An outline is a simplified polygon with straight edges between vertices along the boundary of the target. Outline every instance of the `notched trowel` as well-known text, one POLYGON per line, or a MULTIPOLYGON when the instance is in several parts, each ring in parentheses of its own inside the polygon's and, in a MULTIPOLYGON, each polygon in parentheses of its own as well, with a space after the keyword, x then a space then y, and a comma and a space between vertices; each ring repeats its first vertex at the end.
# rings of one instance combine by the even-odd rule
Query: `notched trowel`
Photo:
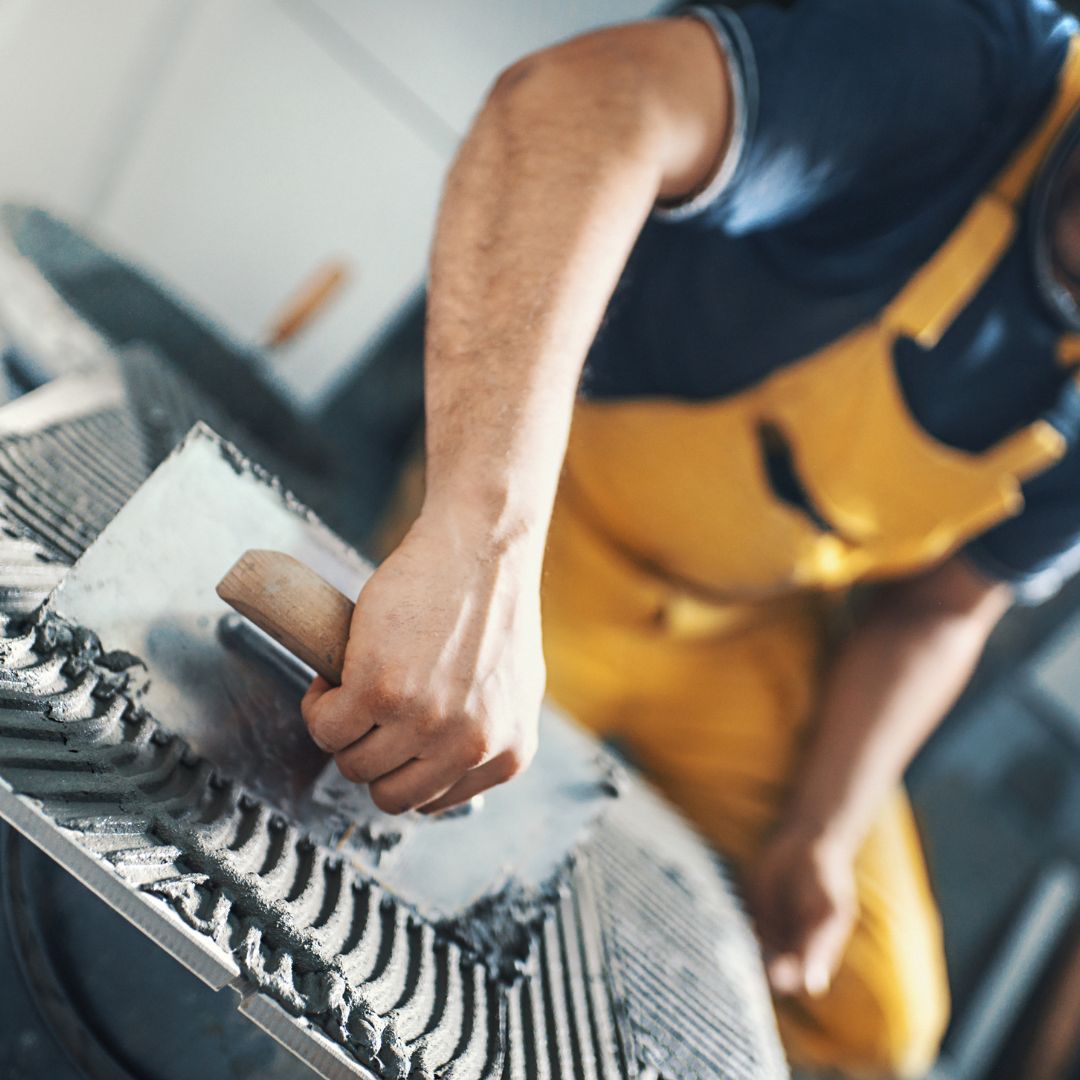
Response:
POLYGON ((554 713, 543 717, 541 749, 527 774, 489 794, 484 811, 447 820, 381 814, 364 788, 344 781, 330 758, 312 743, 299 713, 299 700, 315 669, 334 682, 339 675, 352 601, 373 569, 265 473, 201 424, 150 477, 68 573, 46 603, 45 614, 93 630, 106 650, 122 650, 141 659, 146 671, 134 667, 133 691, 161 726, 179 735, 222 773, 238 781, 318 843, 340 849, 367 873, 432 919, 452 919, 507 886, 526 891, 546 885, 611 795, 610 769, 590 740, 554 713), (289 651, 233 611, 214 589, 220 581, 232 604, 252 615, 289 651))

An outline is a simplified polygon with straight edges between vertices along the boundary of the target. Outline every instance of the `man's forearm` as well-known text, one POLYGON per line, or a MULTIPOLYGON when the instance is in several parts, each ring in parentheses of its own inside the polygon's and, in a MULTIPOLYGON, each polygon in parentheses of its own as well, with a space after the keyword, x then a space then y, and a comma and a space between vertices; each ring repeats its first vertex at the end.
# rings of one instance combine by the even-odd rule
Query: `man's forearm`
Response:
POLYGON ((610 30, 597 41, 573 42, 553 59, 537 58, 510 70, 498 83, 464 144, 447 180, 432 256, 426 355, 428 511, 473 509, 495 541, 523 530, 543 537, 568 433, 573 398, 586 354, 636 236, 657 197, 690 188, 703 177, 719 153, 726 123, 726 81, 706 29, 685 19, 610 30), (650 76, 650 68, 674 61, 677 50, 697 73, 694 86, 650 76))
POLYGON ((701 23, 678 19, 601 31, 514 66, 500 81, 466 140, 448 180, 432 256, 426 348, 427 494, 419 519, 366 583, 354 608, 341 686, 315 681, 301 707, 313 737, 351 781, 366 783, 377 806, 390 813, 445 810, 517 775, 535 754, 544 677, 538 588, 544 541, 582 362, 637 233, 656 198, 688 192, 704 179, 723 142, 728 83, 716 41, 701 23))
POLYGON ((909 763, 943 718, 969 680, 990 631, 1008 605, 1007 590, 989 590, 984 598, 960 608, 892 597, 883 601, 840 651, 829 674, 819 716, 785 818, 785 824, 834 841, 853 852, 859 846, 887 795, 895 788, 909 763))

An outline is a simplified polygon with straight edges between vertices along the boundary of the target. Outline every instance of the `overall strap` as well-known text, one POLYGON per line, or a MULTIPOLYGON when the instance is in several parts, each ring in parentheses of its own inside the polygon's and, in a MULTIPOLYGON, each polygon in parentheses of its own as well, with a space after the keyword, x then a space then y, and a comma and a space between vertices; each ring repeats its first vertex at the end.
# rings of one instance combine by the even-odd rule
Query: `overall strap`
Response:
POLYGON ((1016 206, 1026 193, 1053 144, 1080 103, 1080 38, 1073 36, 1059 76, 1055 97, 1039 125, 1018 149, 996 179, 978 199, 939 251, 919 270, 882 313, 882 324, 894 333, 914 338, 924 349, 933 347, 991 274, 1012 241, 1017 227, 1016 206))
POLYGON ((1059 74, 1056 95, 1041 124, 1016 153, 999 176, 991 189, 1001 198, 1014 207, 1023 197, 1051 148, 1080 102, 1080 35, 1074 35, 1070 41, 1067 55, 1059 74))

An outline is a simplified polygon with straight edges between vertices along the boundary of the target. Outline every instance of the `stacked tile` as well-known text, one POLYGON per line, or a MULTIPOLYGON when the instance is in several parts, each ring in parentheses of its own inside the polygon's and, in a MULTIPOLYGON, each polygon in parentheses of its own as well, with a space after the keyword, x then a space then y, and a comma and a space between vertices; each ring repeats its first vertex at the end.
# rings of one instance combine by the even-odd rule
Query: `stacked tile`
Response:
POLYGON ((139 344, 109 355, 96 369, 65 375, 0 410, 0 529, 33 542, 54 559, 67 564, 76 560, 138 487, 198 420, 205 422, 279 474, 321 510, 332 509, 324 477, 296 467, 249 435, 221 406, 196 389, 151 348, 139 344))

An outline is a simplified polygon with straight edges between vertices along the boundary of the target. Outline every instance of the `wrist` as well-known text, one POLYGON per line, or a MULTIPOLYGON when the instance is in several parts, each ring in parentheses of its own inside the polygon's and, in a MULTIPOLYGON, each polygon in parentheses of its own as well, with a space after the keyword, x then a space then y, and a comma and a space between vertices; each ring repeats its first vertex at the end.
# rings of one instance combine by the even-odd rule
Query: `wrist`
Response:
POLYGON ((438 541, 446 550, 480 563, 519 566, 524 573, 533 568, 538 573, 542 563, 546 529, 530 516, 517 513, 484 500, 475 501, 470 498, 429 498, 425 500, 414 529, 438 537, 438 541))
POLYGON ((484 558, 523 557, 541 559, 550 515, 550 500, 525 499, 517 497, 508 485, 473 481, 428 488, 417 524, 442 531, 464 548, 484 558))

